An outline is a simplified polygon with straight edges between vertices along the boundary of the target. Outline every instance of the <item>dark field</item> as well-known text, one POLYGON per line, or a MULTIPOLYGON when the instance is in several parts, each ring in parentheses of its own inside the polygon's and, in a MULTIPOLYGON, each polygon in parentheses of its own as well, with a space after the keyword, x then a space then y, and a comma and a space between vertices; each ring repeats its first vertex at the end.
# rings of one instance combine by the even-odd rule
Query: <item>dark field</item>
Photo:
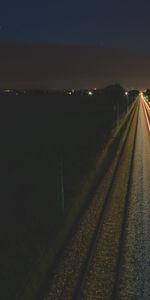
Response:
MULTIPOLYGON (((64 221, 70 210, 78 200, 96 158, 104 146, 109 133, 115 124, 119 115, 125 111, 127 106, 123 89, 117 87, 113 94, 112 89, 104 92, 91 97, 78 95, 72 96, 54 94, 50 95, 36 95, 0 96, 0 177, 1 187, 0 191, 1 207, 0 213, 1 245, 0 265, 1 269, 0 281, 1 299, 27 299, 24 291, 28 289, 28 299, 35 299, 34 294, 38 289, 37 282, 41 283, 46 269, 45 257, 49 255, 55 235, 63 225, 64 221), (31 284, 30 278, 35 277, 35 272, 38 280, 31 284)), ((131 102, 134 98, 130 97, 127 101, 131 102)))

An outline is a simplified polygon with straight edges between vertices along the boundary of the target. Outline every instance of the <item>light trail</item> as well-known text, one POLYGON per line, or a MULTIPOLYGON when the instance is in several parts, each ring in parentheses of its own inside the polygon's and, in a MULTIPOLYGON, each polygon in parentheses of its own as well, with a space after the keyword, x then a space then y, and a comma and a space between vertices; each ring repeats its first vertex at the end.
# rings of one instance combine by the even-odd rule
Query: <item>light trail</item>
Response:
POLYGON ((145 99, 143 99, 145 105, 149 113, 150 113, 150 108, 145 99))
MULTIPOLYGON (((144 110, 145 118, 146 118, 147 124, 148 125, 148 128, 150 133, 150 122, 147 114, 146 107, 145 106, 148 106, 146 102, 144 99, 142 99, 142 106, 143 106, 143 110, 144 110), (146 104, 146 105, 145 105, 146 104)), ((150 108, 148 107, 149 110, 150 112, 150 108)))

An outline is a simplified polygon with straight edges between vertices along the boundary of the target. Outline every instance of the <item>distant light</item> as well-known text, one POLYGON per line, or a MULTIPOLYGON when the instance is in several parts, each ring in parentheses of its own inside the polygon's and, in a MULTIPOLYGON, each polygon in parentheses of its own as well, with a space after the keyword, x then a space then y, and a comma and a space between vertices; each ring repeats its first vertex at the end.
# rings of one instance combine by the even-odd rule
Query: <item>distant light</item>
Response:
POLYGON ((94 91, 98 90, 96 89, 98 88, 94 88, 94 91))
POLYGON ((10 93, 12 91, 10 90, 4 90, 5 93, 10 93))
POLYGON ((68 92, 68 95, 72 95, 72 92, 68 92))
POLYGON ((92 91, 88 91, 88 95, 91 96, 93 95, 93 92, 92 91))
POLYGON ((125 92, 126 97, 128 94, 128 92, 125 92))

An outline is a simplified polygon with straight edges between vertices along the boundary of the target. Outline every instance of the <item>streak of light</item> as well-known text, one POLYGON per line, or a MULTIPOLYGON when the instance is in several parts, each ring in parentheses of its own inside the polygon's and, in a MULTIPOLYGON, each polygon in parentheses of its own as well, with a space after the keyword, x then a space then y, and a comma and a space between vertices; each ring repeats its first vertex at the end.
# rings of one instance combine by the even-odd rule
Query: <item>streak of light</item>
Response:
POLYGON ((145 115, 148 127, 150 133, 150 123, 147 113, 145 106, 145 105, 144 101, 145 103, 144 99, 142 102, 143 108, 145 115))
POLYGON ((144 98, 144 103, 148 111, 150 112, 150 107, 149 106, 145 100, 144 98))

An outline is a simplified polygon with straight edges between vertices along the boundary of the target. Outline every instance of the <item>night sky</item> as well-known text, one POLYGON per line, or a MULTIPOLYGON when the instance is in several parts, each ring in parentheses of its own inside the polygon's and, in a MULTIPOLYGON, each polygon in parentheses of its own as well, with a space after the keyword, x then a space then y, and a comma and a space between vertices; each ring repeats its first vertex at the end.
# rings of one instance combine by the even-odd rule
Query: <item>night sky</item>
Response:
POLYGON ((117 80, 128 86, 133 85, 143 87, 148 84, 150 78, 149 65, 150 37, 150 1, 112 1, 108 0, 102 1, 68 1, 62 0, 60 1, 54 0, 33 1, 3 0, 0 6, 0 64, 1 68, 0 79, 0 83, 1 87, 7 86, 32 87, 56 88, 71 87, 89 87, 95 85, 101 86, 117 80), (74 76, 72 71, 71 82, 69 77, 71 72, 71 64, 74 68, 74 60, 79 67, 79 73, 76 69, 74 76), (103 79, 96 67, 95 52, 96 51, 98 67, 105 73, 103 79), (109 70, 115 55, 116 66, 114 73, 109 70), (84 73, 84 69, 89 62, 90 67, 88 76, 84 73), (123 70, 120 65, 125 63, 129 65, 123 70), (28 77, 30 65, 32 68, 32 76, 28 77), (26 62, 28 66, 26 70, 22 67, 26 62), (53 73, 47 70, 47 64, 53 71, 53 73), (31 61, 36 51, 36 60, 31 61), (117 59, 117 55, 123 57, 123 60, 117 59), (46 59, 40 56, 44 55, 46 50, 46 59), (103 58, 103 66, 99 63, 103 58), (130 64, 132 56, 134 63, 130 64), (40 73, 42 69, 43 75, 42 79, 40 73), (28 48, 27 55, 25 50, 26 46, 28 48), (57 48, 56 55, 53 47, 57 48), (64 58, 62 54, 62 47, 63 47, 64 58), (106 52, 106 56, 104 59, 104 52, 106 52), (18 55, 15 55, 15 48, 18 55), (91 65, 94 59, 94 66, 91 65), (39 71, 39 78, 36 72, 39 71), (135 72, 130 68, 135 68, 135 72), (33 72, 35 67, 36 73, 33 72), (19 50, 21 46, 21 53, 19 50), (99 48, 99 55, 97 52, 99 48))

